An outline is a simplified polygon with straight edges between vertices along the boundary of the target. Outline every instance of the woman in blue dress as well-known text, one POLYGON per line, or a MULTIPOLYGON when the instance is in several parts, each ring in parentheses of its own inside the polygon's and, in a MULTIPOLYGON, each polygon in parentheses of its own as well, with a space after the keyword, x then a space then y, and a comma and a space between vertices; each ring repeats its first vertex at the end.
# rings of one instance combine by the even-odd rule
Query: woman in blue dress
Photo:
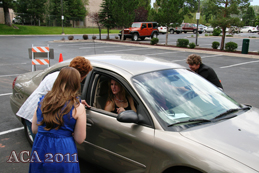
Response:
POLYGON ((80 73, 75 69, 71 67, 63 67, 61 70, 53 86, 52 90, 40 99, 38 106, 34 114, 32 122, 32 129, 33 133, 37 133, 33 145, 30 162, 29 172, 34 173, 61 173, 65 172, 70 173, 76 173, 80 172, 79 164, 77 154, 76 142, 80 144, 83 142, 86 137, 86 114, 84 105, 79 102, 78 91, 80 91, 80 73))

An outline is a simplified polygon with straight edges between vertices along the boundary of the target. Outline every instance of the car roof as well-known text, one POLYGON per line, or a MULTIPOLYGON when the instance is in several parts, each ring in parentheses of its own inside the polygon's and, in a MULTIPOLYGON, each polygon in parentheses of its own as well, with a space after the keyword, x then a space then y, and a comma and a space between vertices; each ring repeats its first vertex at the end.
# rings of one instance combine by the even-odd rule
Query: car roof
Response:
MULTIPOLYGON (((114 71, 126 77, 126 76, 130 77, 136 75, 153 71, 176 68, 186 68, 178 64, 172 63, 171 62, 159 59, 155 59, 144 55, 124 54, 99 54, 97 55, 93 55, 83 56, 86 58, 90 60, 92 65, 92 66, 101 68, 114 71)), ((73 60, 71 59, 72 60, 67 60, 69 61, 73 60)))

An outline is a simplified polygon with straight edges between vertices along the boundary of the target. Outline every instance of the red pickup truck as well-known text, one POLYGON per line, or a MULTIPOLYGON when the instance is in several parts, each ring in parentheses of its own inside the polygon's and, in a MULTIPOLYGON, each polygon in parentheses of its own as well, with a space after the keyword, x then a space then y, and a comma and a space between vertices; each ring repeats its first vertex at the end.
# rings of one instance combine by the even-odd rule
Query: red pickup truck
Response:
MULTIPOLYGON (((183 23, 182 26, 182 32, 186 33, 189 32, 193 32, 195 34, 197 31, 197 25, 196 24, 188 23, 183 23)), ((203 33, 203 28, 202 27, 198 27, 198 31, 200 35, 201 34, 203 33)))

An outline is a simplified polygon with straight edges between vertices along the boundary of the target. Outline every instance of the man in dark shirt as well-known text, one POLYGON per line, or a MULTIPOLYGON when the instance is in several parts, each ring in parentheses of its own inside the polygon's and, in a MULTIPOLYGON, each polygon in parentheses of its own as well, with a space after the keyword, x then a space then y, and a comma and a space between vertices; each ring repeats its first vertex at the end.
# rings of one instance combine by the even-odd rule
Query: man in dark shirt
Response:
POLYGON ((210 67, 202 63, 201 57, 200 56, 195 54, 190 54, 192 55, 189 55, 186 62, 189 64, 189 68, 193 71, 197 73, 201 76, 209 81, 216 86, 222 88, 223 90, 223 87, 214 70, 210 67))

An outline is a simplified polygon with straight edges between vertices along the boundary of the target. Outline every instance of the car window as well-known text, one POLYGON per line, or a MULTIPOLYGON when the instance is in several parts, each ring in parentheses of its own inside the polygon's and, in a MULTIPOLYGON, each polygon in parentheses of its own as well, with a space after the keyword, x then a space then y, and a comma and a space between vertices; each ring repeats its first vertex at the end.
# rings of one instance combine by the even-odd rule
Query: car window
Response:
POLYGON ((106 102, 108 98, 109 94, 108 95, 109 82, 112 78, 113 79, 117 81, 124 87, 127 94, 131 96, 133 99, 135 107, 137 111, 137 113, 140 119, 138 124, 145 125, 143 126, 154 127, 153 122, 151 117, 145 106, 143 104, 134 91, 129 85, 125 84, 126 81, 122 80, 122 79, 112 75, 108 74, 101 73, 94 71, 93 71, 91 75, 90 80, 88 83, 88 88, 90 88, 87 93, 86 95, 86 99, 87 103, 91 106, 91 111, 96 111, 108 116, 117 117, 117 114, 110 112, 104 110, 106 102))
POLYGON ((153 28, 158 28, 158 24, 157 23, 153 23, 153 28))
POLYGON ((152 28, 152 24, 150 23, 148 23, 148 28, 152 28))
POLYGON ((146 28, 146 23, 143 23, 142 26, 144 28, 146 28))

